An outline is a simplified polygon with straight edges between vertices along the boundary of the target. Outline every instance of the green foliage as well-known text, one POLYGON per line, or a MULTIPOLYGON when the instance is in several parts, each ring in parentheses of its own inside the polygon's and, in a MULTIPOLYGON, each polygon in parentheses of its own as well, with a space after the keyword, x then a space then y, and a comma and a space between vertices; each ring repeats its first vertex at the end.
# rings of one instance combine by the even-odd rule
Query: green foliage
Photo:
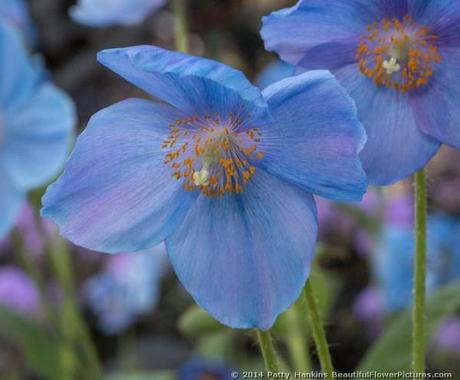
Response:
POLYGON ((31 370, 44 379, 55 379, 59 378, 60 370, 58 363, 60 363, 60 355, 59 346, 50 338, 52 338, 40 324, 31 319, 26 318, 5 308, 0 308, 0 336, 23 353, 28 366, 31 370))
MULTIPOLYGON (((380 338, 373 345, 364 358, 359 366, 359 370, 366 371, 395 372, 400 371, 409 371, 411 367, 411 338, 412 328, 411 311, 409 308, 393 321, 382 334, 380 338)), ((428 298, 426 310, 426 317, 425 336, 428 342, 445 316, 451 314, 460 308, 460 283, 456 283, 440 290, 433 294, 428 298)))

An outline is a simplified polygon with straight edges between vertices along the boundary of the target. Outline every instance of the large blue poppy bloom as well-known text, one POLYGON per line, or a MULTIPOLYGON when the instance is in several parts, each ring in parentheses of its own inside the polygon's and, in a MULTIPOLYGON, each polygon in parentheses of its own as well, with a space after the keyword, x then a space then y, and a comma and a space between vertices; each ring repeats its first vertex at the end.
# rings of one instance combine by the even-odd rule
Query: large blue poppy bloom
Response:
POLYGON ((76 21, 82 24, 93 27, 103 27, 115 25, 134 25, 142 22, 153 10, 163 6, 166 0, 79 0, 77 4, 71 8, 69 12, 71 17, 76 21))
POLYGON ((279 313, 287 308, 298 296, 309 272, 317 232, 316 211, 312 193, 338 200, 359 200, 367 185, 358 155, 365 141, 365 133, 358 121, 353 102, 327 71, 317 71, 286 79, 261 91, 250 83, 240 72, 213 61, 149 46, 105 50, 99 54, 98 61, 165 103, 139 99, 129 99, 105 109, 93 116, 87 128, 79 138, 64 173, 45 195, 43 213, 57 223, 63 235, 77 244, 99 251, 115 253, 142 250, 166 240, 169 257, 180 280, 197 302, 219 320, 229 326, 270 328, 279 313))
POLYGON ((306 69, 329 69, 352 96, 357 104, 359 118, 363 123, 368 135, 368 143, 360 155, 370 183, 384 185, 400 180, 426 165, 442 143, 460 148, 460 2, 453 0, 301 0, 293 7, 275 12, 264 19, 261 33, 267 49, 276 52, 288 62, 306 69))
POLYGON ((68 150, 75 120, 75 114, 73 105, 69 98, 52 84, 43 80, 42 70, 38 68, 27 54, 22 43, 22 39, 17 30, 6 23, 0 20, 0 210, 0 237, 5 235, 14 223, 24 201, 26 192, 30 189, 44 184, 56 174, 63 164, 68 150))

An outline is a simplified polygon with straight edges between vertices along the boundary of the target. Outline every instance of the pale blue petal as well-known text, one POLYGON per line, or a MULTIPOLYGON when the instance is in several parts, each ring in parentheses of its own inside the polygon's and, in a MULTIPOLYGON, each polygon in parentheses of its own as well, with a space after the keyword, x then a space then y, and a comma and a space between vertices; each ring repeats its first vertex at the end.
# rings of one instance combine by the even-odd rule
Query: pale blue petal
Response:
POLYGON ((112 253, 137 251, 150 248, 164 240, 176 227, 181 222, 183 214, 190 206, 193 195, 184 191, 180 182, 172 178, 170 170, 163 162, 165 157, 160 145, 169 133, 168 125, 184 116, 171 107, 141 99, 130 99, 114 105, 99 112, 91 119, 87 128, 79 138, 64 173, 54 185, 50 186, 43 200, 43 215, 50 218, 59 226, 62 235, 77 244, 93 250, 112 253))
POLYGON ((460 3, 456 0, 408 0, 410 13, 419 25, 424 25, 430 27, 430 32, 437 36, 436 44, 439 46, 460 46, 460 3))
POLYGON ((33 62, 28 56, 22 37, 17 29, 11 26, 0 17, 0 104, 3 112, 15 110, 18 105, 27 100, 40 78, 41 71, 37 70, 33 62))
MULTIPOLYGON (((359 0, 331 0, 327 1, 321 0, 311 0, 307 1, 299 1, 295 6, 275 12, 268 16, 263 18, 263 26, 261 32, 267 50, 277 52, 282 59, 292 64, 296 65, 313 49, 325 44, 329 47, 327 57, 335 56, 336 61, 342 59, 344 64, 350 62, 354 54, 341 55, 337 52, 351 51, 350 46, 357 46, 360 35, 367 26, 375 20, 376 15, 381 14, 375 2, 359 0), (345 50, 341 45, 347 46, 345 50)), ((318 65, 322 57, 316 57, 318 65)), ((309 68, 327 68, 324 66, 318 66, 309 68)), ((303 63, 308 63, 306 58, 303 63)))
POLYGON ((421 129, 427 134, 446 144, 460 149, 460 48, 443 48, 438 50, 442 58, 442 62, 436 69, 435 73, 428 85, 419 90, 411 92, 411 104, 414 110, 414 114, 421 129))
POLYGON ((279 314, 290 306, 298 297, 310 271, 317 231, 316 210, 312 196, 295 187, 259 170, 248 184, 244 192, 240 195, 211 198, 201 195, 190 209, 182 225, 166 242, 169 256, 180 281, 191 294, 197 303, 222 323, 234 328, 270 328, 279 314))
POLYGON ((64 165, 73 135, 72 131, 76 121, 76 117, 73 103, 67 95, 51 84, 45 84, 38 88, 28 101, 20 108, 12 112, 5 113, 5 140, 0 157, 10 177, 19 188, 28 189, 41 185, 52 179, 64 165))
POLYGON ((360 200, 367 187, 366 177, 359 159, 359 154, 366 140, 364 129, 357 119, 357 112, 352 100, 328 71, 313 71, 285 79, 265 89, 263 93, 268 103, 272 119, 265 122, 260 149, 266 154, 260 164, 270 173, 290 181, 315 194, 336 200, 360 200))
POLYGON ((361 154, 363 165, 368 177, 369 183, 379 185, 386 185, 396 182, 409 176, 426 165, 439 149, 440 143, 434 139, 424 134, 419 128, 410 103, 408 94, 390 89, 376 86, 372 80, 361 74, 357 65, 350 65, 334 72, 338 80, 346 89, 355 101, 358 109, 358 117, 365 127, 368 137, 368 141, 361 154))
POLYGON ((259 89, 252 85, 241 72, 214 61, 167 50, 152 46, 137 46, 127 48, 104 50, 98 54, 98 60, 119 75, 154 96, 176 107, 189 115, 208 115, 216 113, 225 117, 230 113, 255 115, 266 111, 266 107, 259 89))

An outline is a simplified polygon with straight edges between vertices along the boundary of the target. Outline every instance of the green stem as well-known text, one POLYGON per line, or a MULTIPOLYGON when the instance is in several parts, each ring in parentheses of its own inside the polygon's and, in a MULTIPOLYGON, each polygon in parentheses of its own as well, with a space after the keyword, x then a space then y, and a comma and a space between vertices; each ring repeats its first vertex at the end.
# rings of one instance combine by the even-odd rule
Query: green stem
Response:
POLYGON ((176 47, 176 50, 182 52, 187 53, 189 48, 188 39, 187 29, 186 12, 186 0, 173 0, 174 19, 176 47))
POLYGON ((323 372, 327 374, 329 379, 333 379, 333 371, 334 371, 325 332, 321 323, 320 315, 318 309, 318 304, 313 292, 311 281, 308 280, 304 288, 304 295, 308 310, 308 314, 315 343, 317 352, 323 372))
POLYGON ((426 273, 427 239, 427 208, 426 177, 425 170, 423 169, 415 173, 415 217, 416 221, 415 228, 415 249, 413 293, 414 297, 412 315, 413 320, 412 353, 412 366, 413 372, 420 373, 425 372, 425 340, 424 336, 425 302, 426 295, 425 282, 426 273))
POLYGON ((260 347, 263 357, 265 365, 267 371, 274 372, 278 372, 279 370, 275 351, 273 347, 271 335, 269 331, 265 331, 257 330, 257 333, 260 347))
POLYGON ((305 325, 302 320, 302 317, 304 309, 300 302, 304 301, 302 296, 288 311, 286 317, 289 325, 288 328, 288 333, 286 342, 290 355, 294 369, 301 372, 309 372, 311 369, 311 362, 308 350, 307 350, 309 338, 307 333, 305 330, 305 325))
POLYGON ((59 284, 63 292, 63 307, 61 315, 62 319, 61 321, 62 325, 61 330, 69 341, 75 346, 81 346, 85 358, 86 365, 82 370, 87 371, 92 380, 101 379, 102 374, 98 359, 97 352, 86 324, 77 306, 77 300, 73 275, 71 269, 71 263, 69 251, 66 242, 56 236, 51 239, 49 257, 55 274, 59 284))

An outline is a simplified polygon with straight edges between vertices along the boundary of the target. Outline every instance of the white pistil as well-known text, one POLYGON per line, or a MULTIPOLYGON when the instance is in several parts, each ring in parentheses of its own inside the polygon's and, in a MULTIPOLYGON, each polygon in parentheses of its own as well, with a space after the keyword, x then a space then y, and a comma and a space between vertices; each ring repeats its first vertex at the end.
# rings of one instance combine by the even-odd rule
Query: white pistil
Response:
POLYGON ((398 72, 401 68, 400 64, 398 64, 397 60, 395 57, 391 57, 390 60, 387 60, 383 61, 382 65, 388 75, 392 75, 394 72, 398 72))
POLYGON ((209 183, 209 171, 203 168, 199 171, 195 171, 193 174, 193 179, 195 186, 207 186, 209 183))

